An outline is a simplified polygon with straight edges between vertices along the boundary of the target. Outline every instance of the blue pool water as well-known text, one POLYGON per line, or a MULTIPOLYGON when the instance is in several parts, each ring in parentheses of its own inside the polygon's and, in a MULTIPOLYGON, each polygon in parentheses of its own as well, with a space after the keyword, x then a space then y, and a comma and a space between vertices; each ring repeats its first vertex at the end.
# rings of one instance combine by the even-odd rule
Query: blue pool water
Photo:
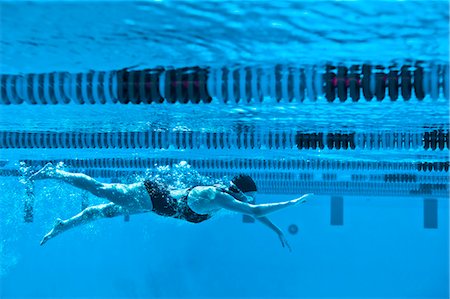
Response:
POLYGON ((97 2, 0 1, 0 84, 0 298, 449 298, 449 102, 448 97, 449 1, 284 1, 204 2, 180 1, 97 2), (245 222, 241 215, 229 213, 196 225, 147 213, 97 221, 64 233, 40 247, 39 243, 58 217, 66 219, 80 212, 83 200, 96 205, 105 201, 55 180, 37 181, 32 188, 26 177, 49 161, 68 171, 87 173, 102 182, 134 183, 147 176, 163 178, 173 189, 227 180, 241 172, 253 175, 259 187, 257 204, 289 200, 311 191, 316 195, 306 203, 269 216, 285 233, 293 252, 282 247, 276 235, 261 224, 245 222), (124 104, 124 100, 136 101, 126 87, 134 88, 133 78, 164 69, 140 86, 141 90, 157 81, 163 103, 144 104, 142 93, 136 96, 142 104, 124 104), (209 75, 204 85, 211 102, 196 94, 201 74, 201 69, 209 75), (171 93, 188 95, 187 104, 170 104, 171 93), (358 92, 351 92, 351 82, 357 82, 358 92), (362 72, 363 66, 370 66, 372 74, 362 72), (362 66, 354 74, 350 68, 355 65, 362 66), (192 96, 203 98, 197 105, 192 96), (340 92, 345 85, 345 99, 340 92))

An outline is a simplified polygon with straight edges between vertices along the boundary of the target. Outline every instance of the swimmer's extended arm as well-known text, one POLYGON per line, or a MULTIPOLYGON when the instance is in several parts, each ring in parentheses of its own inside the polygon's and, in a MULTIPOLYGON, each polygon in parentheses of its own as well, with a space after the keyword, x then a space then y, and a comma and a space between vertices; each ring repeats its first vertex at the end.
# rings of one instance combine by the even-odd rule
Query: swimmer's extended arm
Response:
POLYGON ((220 193, 216 194, 215 199, 215 203, 224 208, 233 211, 259 218, 277 211, 305 202, 307 197, 314 194, 306 194, 298 198, 291 200, 283 202, 276 203, 258 204, 251 204, 239 201, 230 195, 226 193, 220 193))
POLYGON ((292 249, 291 247, 287 241, 281 229, 274 224, 266 217, 258 217, 260 218, 255 218, 275 232, 278 236, 280 240, 283 247, 287 247, 292 253, 292 249))

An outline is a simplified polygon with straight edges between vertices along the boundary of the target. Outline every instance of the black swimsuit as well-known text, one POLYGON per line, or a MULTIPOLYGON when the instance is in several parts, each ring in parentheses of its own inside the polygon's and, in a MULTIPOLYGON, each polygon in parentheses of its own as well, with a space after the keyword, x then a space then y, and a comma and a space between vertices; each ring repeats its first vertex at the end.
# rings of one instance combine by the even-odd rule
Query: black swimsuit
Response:
POLYGON ((206 220, 212 216, 209 214, 199 214, 193 211, 188 205, 187 201, 189 193, 194 187, 189 188, 184 196, 178 200, 172 197, 166 187, 162 184, 147 180, 144 183, 146 189, 151 199, 153 206, 153 211, 158 214, 164 216, 172 217, 185 220, 189 222, 195 223, 199 223, 206 220))

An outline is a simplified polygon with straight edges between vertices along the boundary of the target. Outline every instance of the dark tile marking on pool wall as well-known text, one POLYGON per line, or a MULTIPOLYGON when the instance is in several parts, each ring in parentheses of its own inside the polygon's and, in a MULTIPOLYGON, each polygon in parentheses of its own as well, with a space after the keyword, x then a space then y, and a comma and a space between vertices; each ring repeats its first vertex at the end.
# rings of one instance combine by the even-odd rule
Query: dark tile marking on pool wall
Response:
POLYGON ((314 149, 318 148, 320 149, 324 149, 323 137, 324 133, 305 133, 297 132, 295 139, 296 140, 297 148, 300 149, 310 149, 308 148, 314 149))
POLYGON ((144 103, 146 98, 149 103, 153 102, 156 103, 161 103, 165 100, 164 99, 161 94, 161 91, 159 86, 160 80, 160 74, 164 71, 163 67, 158 69, 151 70, 148 74, 146 71, 145 82, 145 89, 147 93, 149 89, 150 91, 150 98, 146 97, 144 100, 144 103))
POLYGON ((182 102, 182 88, 183 88, 182 84, 183 80, 183 75, 182 70, 176 69, 173 70, 173 75, 172 80, 170 83, 171 87, 173 88, 172 99, 171 103, 180 102, 182 102))
POLYGON ((430 149, 433 150, 440 149, 438 150, 448 149, 450 148, 450 144, 449 131, 444 131, 446 130, 438 129, 440 130, 427 131, 423 133, 423 138, 422 136, 423 144, 423 148, 426 150, 430 149))
POLYGON ((336 74, 331 71, 335 69, 335 66, 327 65, 325 74, 323 76, 324 88, 325 96, 328 102, 332 102, 335 100, 336 94, 336 74))
POLYGON ((212 98, 208 91, 207 84, 209 72, 209 69, 205 68, 199 68, 198 73, 198 79, 200 98, 203 102, 207 104, 212 102, 212 98))
POLYGON ((371 68, 373 68, 369 65, 365 64, 362 67, 362 86, 363 94, 366 100, 370 102, 373 97, 373 93, 372 93, 370 85, 371 85, 371 79, 372 73, 371 68))
POLYGON ((339 226, 343 225, 344 222, 343 197, 339 196, 332 196, 330 202, 330 224, 333 225, 339 225, 339 226))
POLYGON ((375 95, 378 101, 382 101, 384 99, 386 91, 386 75, 384 72, 384 67, 377 64, 376 68, 377 72, 375 74, 375 95))
POLYGON ((335 173, 323 173, 322 176, 322 180, 327 181, 336 181, 337 177, 337 174, 335 173))
POLYGON ((348 77, 349 83, 349 88, 350 98, 351 98, 353 102, 358 102, 360 98, 360 91, 361 83, 359 71, 359 66, 355 65, 354 65, 350 67, 350 73, 348 77))
POLYGON ((282 65, 279 65, 279 64, 275 66, 275 95, 277 102, 280 102, 282 98, 282 81, 281 83, 282 75, 282 65))
POLYGON ((356 148, 355 141, 355 133, 343 134, 345 133, 328 133, 327 136, 327 147, 330 149, 336 148, 337 149, 342 149, 340 148, 346 149, 351 148, 349 149, 354 149, 356 148))
POLYGON ((252 97, 252 71, 250 67, 245 67, 243 70, 244 73, 243 76, 244 77, 243 82, 241 80, 241 84, 244 84, 244 89, 245 95, 242 95, 242 99, 247 103, 249 103, 252 97))
POLYGON ((387 182, 415 182, 417 181, 417 177, 416 175, 408 174, 385 174, 384 177, 384 181, 387 182))
POLYGON ((438 203, 437 199, 424 199, 423 204, 423 221, 424 228, 429 229, 437 229, 438 227, 438 203))
MULTIPOLYGON (((288 95, 287 95, 289 103, 290 102, 292 102, 294 98, 294 77, 293 79, 294 73, 294 69, 291 67, 289 67, 287 71, 288 71, 287 85, 287 89, 288 95)), ((297 86, 296 88, 298 88, 297 86)))
POLYGON ((444 98, 449 99, 449 66, 447 65, 446 64, 443 68, 443 80, 442 80, 444 87, 443 85, 443 90, 444 98))
POLYGON ((222 80, 221 84, 222 96, 222 101, 225 103, 229 102, 228 101, 228 75, 229 71, 228 68, 223 67, 222 70, 222 80))
POLYGON ((11 104, 11 103, 8 96, 7 97, 6 87, 8 76, 6 75, 0 75, 0 102, 7 105, 11 104))
POLYGON ((177 70, 177 82, 176 80, 177 88, 177 101, 184 104, 188 103, 189 99, 188 94, 188 90, 190 85, 194 85, 194 81, 190 82, 189 79, 189 68, 183 68, 177 70))
POLYGON ((232 71, 232 90, 233 94, 231 96, 231 100, 236 103, 238 103, 239 102, 241 98, 240 91, 240 70, 237 68, 232 71))
POLYGON ((337 83, 336 81, 337 87, 337 91, 338 97, 341 102, 345 102, 347 99, 347 89, 349 82, 347 78, 348 76, 348 68, 344 66, 338 66, 337 73, 337 83))
POLYGON ((388 92, 389 98, 390 96, 391 101, 395 101, 398 99, 399 91, 398 72, 398 71, 391 68, 387 76, 388 92))
POLYGON ((200 102, 199 91, 197 87, 199 81, 197 72, 193 71, 186 70, 186 72, 183 76, 183 91, 184 89, 182 103, 187 103, 189 102, 197 104, 200 102))
POLYGON ((164 87, 165 85, 164 96, 165 100, 170 103, 175 103, 176 99, 176 85, 171 83, 176 81, 176 71, 173 69, 166 69, 165 72, 165 76, 164 87))
POLYGON ((412 88, 412 74, 410 70, 409 71, 410 66, 408 65, 403 65, 401 68, 401 72, 400 76, 401 82, 401 93, 404 100, 407 101, 411 98, 412 88))
POLYGON ((449 162, 418 162, 417 165, 417 170, 420 171, 441 171, 448 172, 449 168, 449 162))
POLYGON ((305 98, 306 82, 306 78, 305 71, 302 67, 299 71, 300 72, 300 76, 299 81, 300 79, 299 90, 299 100, 302 102, 304 102, 305 98))
POLYGON ((124 70, 117 72, 118 96, 118 101, 123 104, 131 103, 136 104, 143 103, 148 104, 153 102, 160 103, 162 102, 162 97, 159 90, 159 76, 163 69, 153 69, 151 70, 130 71, 124 70))
POLYGON ((423 87, 423 67, 419 66, 416 66, 416 68, 414 71, 414 82, 413 84, 416 97, 419 100, 423 100, 425 96, 424 90, 423 87))

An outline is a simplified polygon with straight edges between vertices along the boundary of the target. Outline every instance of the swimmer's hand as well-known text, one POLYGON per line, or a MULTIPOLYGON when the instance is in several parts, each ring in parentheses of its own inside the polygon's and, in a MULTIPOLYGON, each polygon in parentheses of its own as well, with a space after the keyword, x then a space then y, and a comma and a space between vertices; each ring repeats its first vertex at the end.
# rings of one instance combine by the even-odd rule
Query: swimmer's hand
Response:
POLYGON ((280 231, 278 234, 278 236, 280 240, 283 247, 287 247, 291 253, 292 251, 292 249, 290 245, 282 232, 280 231))
POLYGON ((30 176, 29 179, 31 181, 37 180, 50 178, 54 177, 56 173, 56 169, 51 162, 49 162, 41 169, 30 176))
POLYGON ((300 197, 289 201, 292 205, 295 205, 303 203, 307 201, 306 198, 315 195, 312 193, 307 193, 309 194, 305 194, 300 197))

